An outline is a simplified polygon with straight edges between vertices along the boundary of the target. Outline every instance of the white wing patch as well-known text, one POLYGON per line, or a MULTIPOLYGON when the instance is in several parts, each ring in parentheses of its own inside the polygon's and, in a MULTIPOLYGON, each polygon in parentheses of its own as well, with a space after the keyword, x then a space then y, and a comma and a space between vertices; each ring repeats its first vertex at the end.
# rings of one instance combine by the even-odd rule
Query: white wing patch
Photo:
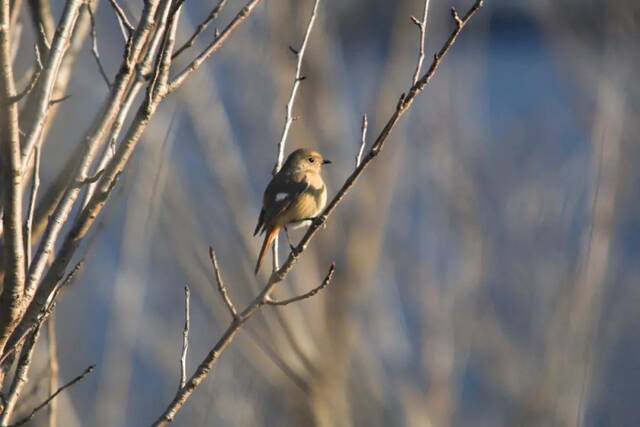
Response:
POLYGON ((287 198, 288 197, 288 193, 280 192, 282 193, 277 193, 275 196, 275 201, 278 202, 283 200, 287 198))

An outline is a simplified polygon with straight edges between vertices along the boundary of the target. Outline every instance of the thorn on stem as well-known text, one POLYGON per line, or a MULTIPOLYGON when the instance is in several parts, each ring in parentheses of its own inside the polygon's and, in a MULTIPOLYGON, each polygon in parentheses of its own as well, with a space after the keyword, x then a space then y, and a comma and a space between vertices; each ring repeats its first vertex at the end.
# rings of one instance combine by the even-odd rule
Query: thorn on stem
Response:
POLYGON ((291 46, 289 46, 289 50, 295 55, 297 56, 299 55, 299 51, 294 48, 291 46))
POLYGON ((62 102, 67 100, 73 96, 70 94, 63 97, 55 99, 52 99, 49 104, 51 106, 62 102))
POLYGON ((413 16, 410 16, 411 21, 417 26, 421 29, 422 29, 422 23, 419 19, 412 15, 413 16))

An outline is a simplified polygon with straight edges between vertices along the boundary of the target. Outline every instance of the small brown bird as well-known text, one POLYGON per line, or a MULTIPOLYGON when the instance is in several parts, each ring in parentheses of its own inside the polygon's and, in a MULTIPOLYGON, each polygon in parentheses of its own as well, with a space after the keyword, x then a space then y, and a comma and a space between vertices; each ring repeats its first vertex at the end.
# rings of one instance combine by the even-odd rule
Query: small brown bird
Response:
POLYGON ((309 149, 298 149, 291 153, 280 170, 272 179, 265 190, 263 198, 263 205, 254 234, 267 232, 260 251, 254 273, 257 274, 268 250, 281 229, 289 224, 296 226, 303 224, 320 214, 326 205, 327 197, 326 187, 321 175, 322 165, 332 163, 328 160, 324 160, 319 152, 309 149))

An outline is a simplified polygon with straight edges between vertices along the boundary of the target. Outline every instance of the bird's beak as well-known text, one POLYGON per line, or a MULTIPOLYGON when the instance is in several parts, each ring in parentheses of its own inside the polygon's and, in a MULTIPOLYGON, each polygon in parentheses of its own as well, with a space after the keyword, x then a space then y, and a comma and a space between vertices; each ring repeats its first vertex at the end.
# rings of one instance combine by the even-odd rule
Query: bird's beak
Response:
POLYGON ((322 164, 330 164, 333 163, 329 160, 323 160, 322 164))

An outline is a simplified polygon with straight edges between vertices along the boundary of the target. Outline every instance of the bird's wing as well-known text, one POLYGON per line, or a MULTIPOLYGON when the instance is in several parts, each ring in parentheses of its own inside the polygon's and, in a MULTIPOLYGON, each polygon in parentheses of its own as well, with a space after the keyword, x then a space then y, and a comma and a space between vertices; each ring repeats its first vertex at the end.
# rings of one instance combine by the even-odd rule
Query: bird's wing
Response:
POLYGON ((271 224, 276 217, 282 213, 297 200, 297 198, 309 188, 309 184, 306 180, 298 181, 286 175, 276 175, 269 184, 264 192, 263 205, 254 234, 261 233, 271 224))

